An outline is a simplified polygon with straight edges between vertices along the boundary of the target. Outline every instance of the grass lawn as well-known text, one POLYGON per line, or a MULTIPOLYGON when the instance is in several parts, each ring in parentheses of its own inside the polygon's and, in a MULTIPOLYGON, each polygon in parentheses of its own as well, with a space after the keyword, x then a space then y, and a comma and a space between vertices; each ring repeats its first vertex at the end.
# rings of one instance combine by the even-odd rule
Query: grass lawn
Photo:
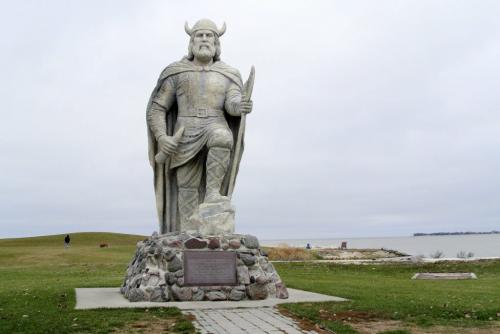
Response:
POLYGON ((322 303, 288 304, 282 307, 297 316, 310 319, 338 333, 355 333, 370 324, 385 322, 396 328, 400 328, 400 333, 426 332, 433 333, 468 333, 470 328, 484 328, 484 333, 500 333, 500 261, 485 261, 483 262, 423 264, 345 265, 336 264, 288 263, 275 263, 276 268, 289 287, 344 297, 352 300, 346 303, 322 303), (415 272, 475 272, 478 276, 479 280, 447 281, 410 280, 415 272))
MULTIPOLYGON (((408 265, 381 265, 371 266, 300 263, 275 263, 276 268, 289 287, 307 290, 349 298, 350 302, 343 303, 297 304, 287 304, 281 308, 298 317, 309 319, 339 333, 390 333, 394 334, 423 333, 468 333, 468 329, 479 328, 487 333, 500 333, 500 261, 451 264, 408 265), (410 276, 419 271, 474 271, 480 279, 472 281, 412 281, 410 276), (378 329, 367 329, 371 324, 380 324, 378 329)), ((72 235, 72 247, 64 250, 63 241, 64 235, 16 239, 0 239, 0 333, 195 333, 190 321, 175 308, 166 308, 105 310, 74 310, 75 300, 74 287, 118 287, 122 282, 126 267, 134 252, 136 242, 144 238, 140 236, 106 233, 80 233, 72 235), (98 248, 101 243, 108 243, 110 248, 98 248)))
POLYGON ((68 250, 63 248, 64 235, 30 238, 0 240, 0 333, 129 333, 195 333, 194 329, 190 321, 184 317, 177 308, 169 308, 102 310, 74 310, 75 302, 74 287, 116 287, 121 285, 127 265, 135 251, 135 243, 145 237, 140 236, 104 233, 79 233, 71 235, 71 246, 68 250), (100 243, 108 243, 110 248, 99 248, 100 243), (153 325, 146 325, 144 320, 153 325))

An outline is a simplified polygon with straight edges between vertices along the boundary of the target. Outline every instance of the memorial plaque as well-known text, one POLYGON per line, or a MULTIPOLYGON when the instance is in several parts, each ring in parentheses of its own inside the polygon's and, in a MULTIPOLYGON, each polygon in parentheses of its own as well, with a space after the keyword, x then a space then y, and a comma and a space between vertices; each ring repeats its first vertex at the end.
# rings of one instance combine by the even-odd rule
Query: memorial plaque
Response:
POLYGON ((218 251, 184 251, 184 286, 200 286, 223 285, 237 285, 236 266, 236 252, 218 251))

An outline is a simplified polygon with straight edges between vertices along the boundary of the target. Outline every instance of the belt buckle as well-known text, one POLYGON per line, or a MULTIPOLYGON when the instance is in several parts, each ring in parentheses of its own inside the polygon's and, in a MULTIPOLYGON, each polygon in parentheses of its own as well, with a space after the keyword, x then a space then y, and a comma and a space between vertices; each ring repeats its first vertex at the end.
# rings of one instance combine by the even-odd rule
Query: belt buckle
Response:
POLYGON ((197 111, 197 117, 202 118, 207 118, 208 116, 208 109, 204 108, 198 108, 197 111))

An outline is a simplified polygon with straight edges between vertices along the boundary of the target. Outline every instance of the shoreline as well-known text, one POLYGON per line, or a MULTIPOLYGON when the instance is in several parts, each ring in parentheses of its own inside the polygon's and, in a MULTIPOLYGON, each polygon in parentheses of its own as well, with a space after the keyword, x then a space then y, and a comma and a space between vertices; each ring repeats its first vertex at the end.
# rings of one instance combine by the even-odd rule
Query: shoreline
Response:
POLYGON ((316 239, 276 240, 262 240, 261 244, 271 247, 284 246, 305 248, 308 242, 312 249, 339 248, 343 242, 347 242, 347 249, 391 249, 411 255, 423 257, 433 257, 439 253, 444 257, 449 258, 461 257, 462 254, 471 257, 496 257, 500 256, 500 249, 497 247, 500 242, 500 234, 471 234, 469 235, 454 235, 424 236, 416 237, 412 236, 404 237, 376 238, 378 237, 345 239, 316 239))
POLYGON ((368 259, 341 259, 319 260, 272 260, 269 262, 276 263, 305 263, 303 262, 312 263, 327 263, 350 264, 372 264, 395 263, 409 263, 413 264, 418 263, 426 263, 449 262, 467 262, 490 261, 500 260, 500 257, 481 257, 465 259, 461 258, 454 258, 450 257, 446 258, 440 258, 436 259, 432 258, 422 258, 414 256, 407 256, 403 257, 392 257, 388 258, 368 259))

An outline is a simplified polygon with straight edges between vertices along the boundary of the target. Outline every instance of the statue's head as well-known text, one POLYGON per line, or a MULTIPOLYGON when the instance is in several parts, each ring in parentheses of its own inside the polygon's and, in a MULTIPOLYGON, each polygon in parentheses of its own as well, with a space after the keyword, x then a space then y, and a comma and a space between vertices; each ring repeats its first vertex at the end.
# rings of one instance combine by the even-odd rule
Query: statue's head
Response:
POLYGON ((220 59, 221 50, 219 38, 221 36, 225 33, 226 27, 225 22, 220 30, 218 29, 214 22, 208 19, 201 19, 190 29, 186 21, 185 30, 188 35, 190 35, 190 40, 188 48, 188 59, 192 61, 195 57, 200 60, 205 61, 212 59, 216 61, 220 59))

